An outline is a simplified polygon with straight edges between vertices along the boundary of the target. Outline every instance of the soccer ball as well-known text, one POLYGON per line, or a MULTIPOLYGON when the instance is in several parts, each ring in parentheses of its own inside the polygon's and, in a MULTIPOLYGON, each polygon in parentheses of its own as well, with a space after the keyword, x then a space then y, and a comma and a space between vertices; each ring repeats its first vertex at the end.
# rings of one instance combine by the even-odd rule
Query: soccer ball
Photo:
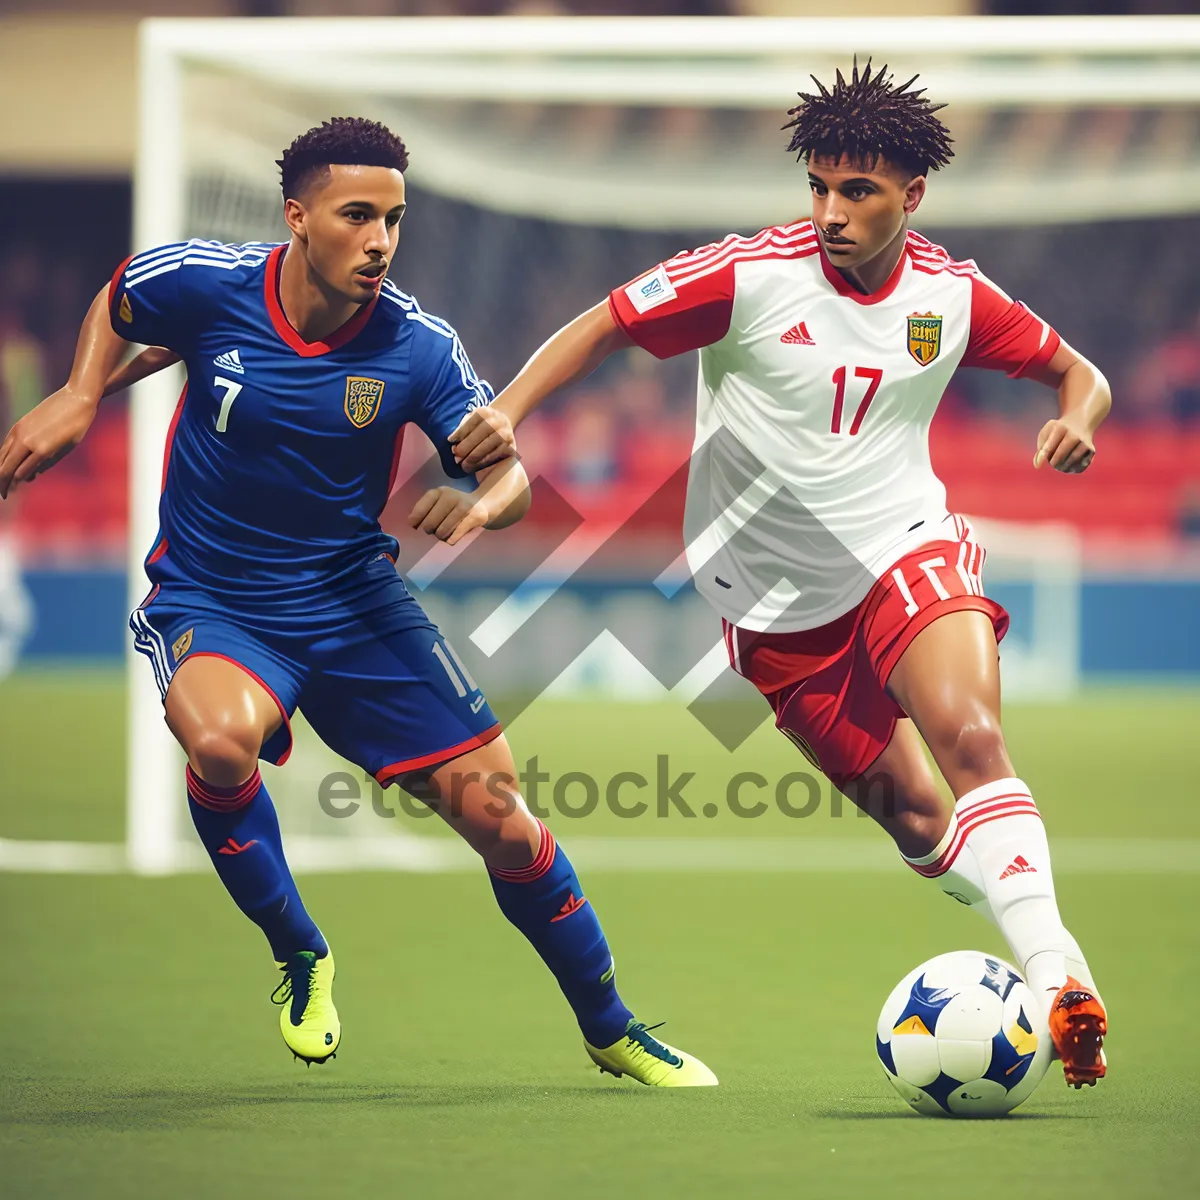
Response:
POLYGON ((906 1102, 923 1115, 994 1117, 1010 1112, 1030 1096, 1047 1071, 1052 1052, 1050 1035, 1030 989, 1013 967, 993 956, 974 951, 958 951, 937 956, 910 972, 893 990, 882 1009, 877 1026, 876 1049, 888 1079, 906 1102))

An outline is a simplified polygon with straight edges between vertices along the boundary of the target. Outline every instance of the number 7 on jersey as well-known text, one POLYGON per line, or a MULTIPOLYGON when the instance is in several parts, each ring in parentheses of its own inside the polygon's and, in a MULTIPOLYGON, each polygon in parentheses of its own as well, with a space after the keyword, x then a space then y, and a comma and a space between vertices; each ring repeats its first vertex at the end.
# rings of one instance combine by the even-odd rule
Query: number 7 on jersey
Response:
POLYGON ((217 376, 214 380, 214 388, 224 389, 225 393, 221 403, 215 427, 217 433, 223 433, 227 431, 229 415, 232 405, 243 388, 243 384, 217 376))

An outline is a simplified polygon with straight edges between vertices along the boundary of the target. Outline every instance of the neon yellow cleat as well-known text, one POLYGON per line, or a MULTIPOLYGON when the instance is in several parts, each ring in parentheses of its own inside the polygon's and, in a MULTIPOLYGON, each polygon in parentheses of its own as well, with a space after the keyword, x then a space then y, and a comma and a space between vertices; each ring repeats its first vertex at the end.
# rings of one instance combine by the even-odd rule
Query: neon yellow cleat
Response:
POLYGON ((340 1040, 341 1028, 337 1012, 332 1000, 332 988, 335 972, 334 960, 331 952, 319 960, 313 951, 301 951, 291 956, 287 962, 279 966, 285 977, 270 998, 281 1007, 280 1026, 283 1039, 295 1056, 308 1064, 321 1063, 335 1056, 340 1040))
POLYGON ((601 1070, 619 1077, 625 1074, 647 1086, 673 1087, 717 1086, 719 1080, 708 1067, 697 1059, 652 1037, 649 1030, 658 1026, 648 1027, 642 1023, 631 1022, 624 1037, 603 1050, 584 1042, 588 1054, 601 1070))

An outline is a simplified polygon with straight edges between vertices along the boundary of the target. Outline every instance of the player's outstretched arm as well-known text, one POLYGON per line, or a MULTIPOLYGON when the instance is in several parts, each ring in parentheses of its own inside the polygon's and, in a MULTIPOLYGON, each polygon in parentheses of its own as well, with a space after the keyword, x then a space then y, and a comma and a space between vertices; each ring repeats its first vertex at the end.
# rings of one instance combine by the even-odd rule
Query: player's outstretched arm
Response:
POLYGON ((507 458, 496 464, 480 469, 477 474, 478 487, 468 493, 446 485, 431 489, 418 500, 409 517, 410 525, 454 546, 475 528, 500 529, 519 521, 528 510, 531 500, 527 475, 517 458, 507 458))
POLYGON ((615 351, 633 345, 632 341, 616 323, 606 300, 586 311, 556 333, 536 351, 517 376, 496 398, 491 405, 473 410, 450 437, 456 459, 468 472, 496 462, 515 453, 514 428, 555 391, 587 376, 615 351))
POLYGON ((107 287, 96 296, 82 324, 71 374, 67 384, 42 402, 14 425, 0 446, 0 498, 6 498, 16 488, 52 466, 79 444, 93 421, 107 381, 129 344, 112 329, 108 311, 108 291, 107 287))
POLYGON ((1093 364, 1062 342, 1048 363, 1032 373, 1032 377, 1058 391, 1060 416, 1047 422, 1039 432, 1033 466, 1039 469, 1045 462, 1063 473, 1080 473, 1088 468, 1095 455, 1094 434, 1111 409, 1111 390, 1103 373, 1093 364))
POLYGON ((148 348, 124 364, 116 368, 109 376, 102 394, 106 397, 123 390, 148 377, 180 361, 180 356, 165 348, 156 346, 148 348))

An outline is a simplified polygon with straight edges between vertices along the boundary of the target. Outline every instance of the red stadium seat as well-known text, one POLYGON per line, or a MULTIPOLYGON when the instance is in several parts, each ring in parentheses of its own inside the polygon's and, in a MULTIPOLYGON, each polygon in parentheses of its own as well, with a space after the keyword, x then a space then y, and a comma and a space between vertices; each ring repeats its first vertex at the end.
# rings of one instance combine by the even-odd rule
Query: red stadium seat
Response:
POLYGON ((1067 520, 1090 532, 1130 535, 1168 536, 1176 532, 1186 488, 1200 484, 1200 432, 1185 432, 1174 426, 1130 429, 1110 428, 1102 433, 1097 466, 1081 477, 1067 477, 1049 470, 1031 470, 1032 440, 1010 427, 957 421, 934 424, 931 434, 931 453, 935 470, 947 485, 949 507, 958 511, 1012 521, 1067 520))

